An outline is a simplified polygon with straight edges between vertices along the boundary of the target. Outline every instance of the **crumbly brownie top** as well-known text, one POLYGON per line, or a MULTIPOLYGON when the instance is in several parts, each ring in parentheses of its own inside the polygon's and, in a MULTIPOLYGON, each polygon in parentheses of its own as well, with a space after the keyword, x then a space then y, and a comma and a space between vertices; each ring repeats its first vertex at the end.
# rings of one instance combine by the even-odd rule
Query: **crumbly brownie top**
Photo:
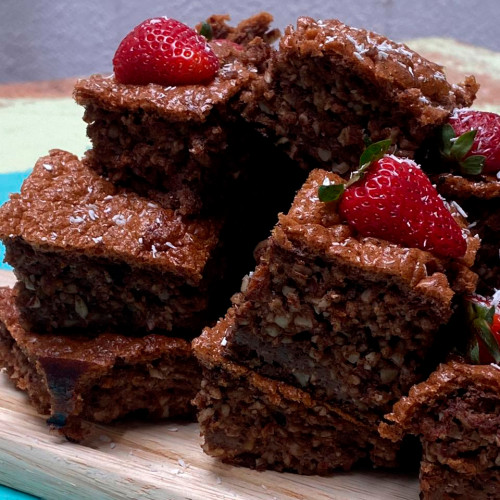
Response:
POLYGON ((158 272, 168 272, 186 279, 191 284, 197 284, 201 279, 206 264, 218 243, 220 222, 208 219, 190 220, 113 184, 97 175, 74 155, 60 150, 52 150, 48 156, 40 158, 30 175, 23 185, 20 194, 13 194, 8 202, 0 208, 0 239, 20 237, 30 244, 43 250, 58 252, 72 252, 98 258, 108 258, 128 263, 133 267, 153 268, 158 272))
MULTIPOLYGON (((386 416, 387 420, 398 425, 382 424, 381 429, 384 436, 393 440, 401 439, 406 431, 417 434, 420 420, 413 420, 420 415, 422 410, 430 409, 430 419, 450 397, 460 397, 460 393, 464 393, 471 388, 478 393, 500 395, 500 367, 496 365, 472 365, 463 363, 457 360, 453 360, 445 364, 441 364, 435 372, 425 381, 412 387, 408 395, 395 404, 392 413, 386 416)), ((451 436, 452 440, 457 436, 451 436)))
POLYGON ((435 123, 443 119, 456 107, 470 106, 478 89, 478 85, 473 77, 468 77, 462 85, 452 85, 446 79, 441 66, 427 60, 403 44, 396 43, 376 33, 348 26, 335 19, 316 21, 309 17, 299 17, 296 29, 289 26, 280 42, 280 49, 288 58, 296 54, 301 58, 314 57, 322 58, 327 57, 334 61, 348 63, 350 71, 371 83, 382 92, 386 100, 409 110, 423 125, 435 123))
POLYGON ((21 349, 31 362, 55 360, 73 362, 83 368, 91 365, 98 369, 114 365, 118 359, 125 364, 132 364, 157 359, 167 354, 173 356, 188 358, 191 354, 191 347, 187 341, 162 335, 152 334, 142 337, 134 337, 105 333, 96 337, 76 336, 65 336, 49 334, 39 335, 24 330, 19 323, 19 314, 15 304, 14 296, 15 292, 8 288, 0 288, 0 321, 4 324, 17 345, 21 349))
POLYGON ((331 183, 344 182, 339 176, 321 169, 312 170, 307 180, 297 195, 288 214, 280 215, 279 222, 273 232, 273 240, 282 247, 289 248, 309 256, 318 256, 326 260, 351 265, 359 270, 388 278, 392 277, 419 289, 422 293, 427 294, 439 302, 449 300, 452 294, 448 280, 444 273, 448 267, 458 265, 465 276, 452 284, 454 291, 472 291, 475 283, 474 276, 467 268, 472 265, 479 243, 478 238, 472 236, 466 228, 465 220, 457 213, 456 218, 467 237, 468 248, 465 256, 455 263, 449 263, 425 251, 414 248, 405 248, 389 242, 370 237, 361 237, 354 234, 346 223, 341 222, 335 203, 324 203, 319 201, 317 193, 319 186, 323 184, 327 177, 331 183))
POLYGON ((230 42, 226 43, 222 40, 210 42, 210 46, 220 61, 220 68, 214 80, 207 84, 172 86, 165 87, 157 84, 139 85, 131 85, 118 83, 113 76, 94 75, 87 79, 81 79, 75 84, 74 97, 78 104, 85 106, 94 101, 105 110, 121 110, 131 112, 140 111, 149 112, 173 122, 191 120, 203 123, 215 108, 225 115, 227 103, 252 82, 258 72, 258 67, 269 55, 271 48, 261 39, 254 39, 249 45, 239 49, 230 42))
MULTIPOLYGON (((261 38, 267 43, 272 43, 278 39, 280 33, 278 29, 270 29, 270 25, 273 20, 273 16, 266 12, 261 12, 241 21, 236 27, 229 26, 226 22, 230 20, 230 16, 226 14, 222 15, 212 15, 206 21, 212 28, 213 39, 225 39, 241 45, 247 45, 257 37, 261 38)), ((201 23, 195 27, 199 33, 201 28, 201 23)))

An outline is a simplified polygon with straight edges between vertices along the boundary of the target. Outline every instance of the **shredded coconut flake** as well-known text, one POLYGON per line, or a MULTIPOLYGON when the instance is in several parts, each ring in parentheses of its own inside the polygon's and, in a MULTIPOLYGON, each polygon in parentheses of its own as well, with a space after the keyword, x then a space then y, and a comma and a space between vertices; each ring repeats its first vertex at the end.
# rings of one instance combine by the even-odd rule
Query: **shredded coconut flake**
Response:
POLYGON ((53 165, 45 163, 41 165, 43 166, 43 168, 48 171, 52 171, 53 169, 53 165))
POLYGON ((112 217, 113 222, 117 225, 118 225, 122 226, 126 224, 127 220, 122 214, 117 214, 112 217))
POLYGON ((69 222, 73 224, 78 224, 84 222, 84 217, 78 216, 70 216, 69 218, 69 222))
POLYGON ((452 201, 451 204, 464 218, 467 218, 467 214, 463 209, 456 201, 452 201))

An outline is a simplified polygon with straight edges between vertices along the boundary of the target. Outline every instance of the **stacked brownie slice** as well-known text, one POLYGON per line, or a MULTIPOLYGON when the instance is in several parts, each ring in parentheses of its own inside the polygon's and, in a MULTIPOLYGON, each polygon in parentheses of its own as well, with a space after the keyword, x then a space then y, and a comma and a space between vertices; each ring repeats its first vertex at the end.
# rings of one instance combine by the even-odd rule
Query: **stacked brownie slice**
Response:
POLYGON ((357 236, 341 218, 336 204, 318 200, 318 188, 327 182, 340 183, 341 179, 333 173, 318 169, 313 171, 297 195, 288 214, 281 216, 261 254, 258 266, 243 284, 241 293, 233 297, 233 307, 222 321, 193 341, 195 352, 204 368, 202 388, 196 399, 205 451, 228 462, 261 468, 323 474, 339 468, 347 469, 365 457, 378 466, 394 466, 398 461, 398 446, 378 436, 378 424, 396 401, 432 370, 446 347, 442 330, 452 316, 453 295, 473 292, 477 277, 470 269, 479 241, 469 234, 460 215, 454 214, 467 236, 467 253, 460 259, 439 258, 418 248, 409 248, 375 238, 357 236))
POLYGON ((76 83, 75 98, 83 106, 93 147, 82 160, 59 149, 40 159, 21 189, 0 210, 0 236, 6 247, 6 261, 12 265, 18 280, 14 291, 2 291, 0 317, 2 328, 1 363, 41 412, 50 414, 49 422, 72 440, 83 438, 82 419, 107 422, 140 409, 154 416, 193 416, 193 408, 189 403, 200 386, 200 372, 188 343, 227 309, 230 295, 251 264, 253 248, 274 223, 282 199, 291 200, 292 186, 271 197, 282 167, 275 168, 264 184, 260 180, 273 163, 289 166, 269 148, 258 151, 260 162, 255 162, 256 146, 250 131, 232 105, 261 70, 262 61, 268 56, 274 31, 269 31, 270 16, 262 14, 244 22, 240 28, 226 27, 225 18, 213 18, 213 29, 224 29, 241 44, 220 40, 212 45, 221 65, 216 77, 209 83, 166 88, 160 85, 124 85, 109 77, 94 76, 76 83), (263 200, 253 211, 246 210, 249 194, 263 200), (250 226, 250 218, 260 222, 250 226))

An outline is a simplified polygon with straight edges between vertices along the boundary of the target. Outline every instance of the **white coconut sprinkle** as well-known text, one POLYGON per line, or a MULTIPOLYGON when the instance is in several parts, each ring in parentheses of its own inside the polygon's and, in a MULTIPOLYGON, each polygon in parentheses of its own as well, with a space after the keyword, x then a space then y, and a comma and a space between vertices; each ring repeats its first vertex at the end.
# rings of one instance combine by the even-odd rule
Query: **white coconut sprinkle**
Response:
POLYGON ((53 165, 45 163, 41 165, 43 166, 43 168, 48 171, 52 171, 53 169, 53 165))
POLYGON ((460 214, 461 215, 465 218, 467 218, 467 214, 463 209, 456 201, 452 201, 451 204, 460 214))
POLYGON ((101 243, 103 240, 102 236, 98 236, 100 237, 93 237, 92 239, 97 245, 97 243, 101 243))
POLYGON ((227 341, 226 337, 222 337, 224 338, 222 339, 220 345, 221 343, 221 346, 225 347, 227 345, 227 341))
POLYGON ((495 305, 493 306, 498 307, 500 303, 500 290, 495 290, 495 291, 492 297, 492 305, 495 305))
POLYGON ((78 216, 70 216, 69 218, 69 222, 73 224, 78 224, 84 222, 84 217, 78 216))
POLYGON ((117 214, 112 217, 113 222, 117 225, 118 225, 122 226, 126 224, 127 220, 124 215, 120 214, 117 214))

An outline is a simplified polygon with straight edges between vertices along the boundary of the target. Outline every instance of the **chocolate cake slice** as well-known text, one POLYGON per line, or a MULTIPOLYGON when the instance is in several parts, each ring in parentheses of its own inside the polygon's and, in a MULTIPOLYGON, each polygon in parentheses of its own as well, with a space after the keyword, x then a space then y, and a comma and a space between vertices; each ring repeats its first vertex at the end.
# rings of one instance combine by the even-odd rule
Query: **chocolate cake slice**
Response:
POLYGON ((20 194, 13 194, 8 202, 0 208, 0 238, 6 246, 6 261, 13 266, 17 277, 18 303, 24 325, 35 331, 48 332, 59 328, 73 332, 87 327, 94 331, 102 331, 113 328, 130 333, 137 331, 142 335, 150 331, 176 332, 193 337, 211 318, 216 318, 219 313, 209 310, 224 294, 222 277, 224 272, 220 235, 222 221, 214 219, 189 219, 107 181, 70 153, 54 150, 49 155, 40 159, 23 185, 20 194))
POLYGON ((296 28, 289 26, 280 40, 279 49, 273 56, 265 73, 253 83, 244 115, 306 169, 320 167, 343 174, 356 164, 367 142, 374 142, 389 138, 397 147, 398 155, 411 157, 425 138, 444 122, 454 108, 472 105, 478 86, 473 77, 468 77, 462 85, 453 85, 448 83, 441 67, 425 59, 404 45, 396 43, 378 34, 348 26, 335 19, 317 21, 307 17, 299 17, 296 28))
POLYGON ((421 498, 428 499, 446 498, 455 499, 498 499, 500 488, 500 369, 497 365, 468 365, 455 360, 441 366, 425 381, 412 388, 409 394, 396 404, 392 412, 385 417, 389 421, 380 425, 380 432, 383 437, 397 441, 407 434, 419 435, 423 450, 420 474, 421 498))
POLYGON ((214 327, 205 329, 202 335, 193 341, 193 349, 203 368, 203 378, 200 391, 194 401, 198 409, 198 418, 203 439, 203 450, 208 454, 226 463, 262 470, 266 469, 311 474, 325 475, 337 470, 348 470, 359 462, 370 463, 383 467, 391 467, 397 464, 399 447, 380 437, 375 427, 364 424, 334 405, 318 401, 302 390, 282 382, 264 377, 246 367, 227 359, 223 353, 227 331, 234 327, 234 319, 231 309, 225 318, 214 327))
POLYGON ((191 401, 200 386, 200 369, 186 340, 153 334, 138 338, 117 334, 105 333, 95 336, 89 335, 61 336, 51 334, 39 335, 26 330, 20 325, 18 312, 14 298, 15 293, 10 289, 0 287, 0 366, 5 367, 8 375, 16 386, 27 393, 29 399, 38 412, 48 416, 48 423, 69 439, 77 442, 85 438, 87 421, 107 423, 135 412, 154 418, 178 417, 193 418, 194 410, 191 401))
MULTIPOLYGON (((372 423, 378 421, 413 384, 424 379, 436 364, 441 350, 450 349, 441 330, 451 318, 455 293, 473 292, 477 276, 469 269, 480 241, 463 228, 469 248, 463 258, 457 259, 441 258, 419 248, 409 248, 372 237, 362 237, 341 219, 336 203, 323 203, 318 198, 318 188, 327 181, 333 184, 343 182, 337 175, 319 169, 313 171, 296 197, 288 214, 281 215, 255 270, 243 283, 242 292, 234 297, 234 319, 226 329, 224 356, 262 375, 301 388, 318 401, 325 401, 341 407, 357 419, 372 423)), ((465 221, 456 213, 457 222, 464 227, 465 221)))
POLYGON ((227 16, 214 16, 208 20, 214 39, 210 45, 220 62, 220 68, 213 81, 198 85, 165 86, 156 84, 140 85, 121 84, 112 76, 95 75, 77 82, 74 92, 75 100, 85 108, 84 120, 88 123, 87 132, 93 147, 85 156, 88 164, 115 183, 126 185, 167 207, 175 209, 184 214, 223 212, 242 195, 248 173, 259 169, 266 157, 277 158, 276 152, 239 116, 239 96, 260 73, 272 50, 270 44, 280 33, 269 28, 272 18, 268 13, 261 13, 241 23, 235 28, 226 25, 227 16))

